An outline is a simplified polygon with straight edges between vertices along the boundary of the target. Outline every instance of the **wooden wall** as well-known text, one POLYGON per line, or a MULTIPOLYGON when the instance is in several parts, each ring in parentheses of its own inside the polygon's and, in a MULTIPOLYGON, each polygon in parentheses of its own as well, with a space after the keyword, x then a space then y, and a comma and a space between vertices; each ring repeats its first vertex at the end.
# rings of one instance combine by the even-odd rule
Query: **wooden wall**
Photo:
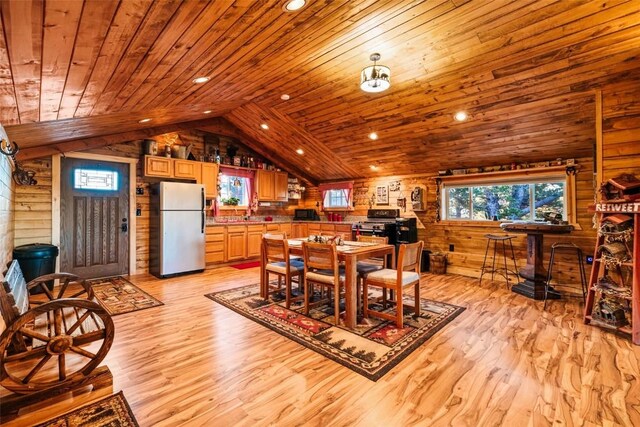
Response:
MULTIPOLYGON (((18 245, 30 243, 51 243, 52 236, 51 221, 51 199, 52 195, 51 168, 51 157, 25 162, 24 167, 36 171, 37 186, 17 186, 15 194, 15 238, 12 234, 10 238, 12 244, 18 245)), ((136 268, 139 273, 148 272, 149 244, 149 185, 153 180, 143 179, 143 163, 139 161, 137 167, 136 185, 144 191, 144 195, 137 195, 135 202, 137 208, 141 209, 141 216, 136 218, 136 268)), ((85 151, 91 153, 130 158, 142 158, 144 148, 142 139, 85 151)), ((288 203, 279 203, 269 207, 260 207, 256 215, 261 216, 291 216, 300 202, 296 200, 288 203)), ((196 158, 203 153, 204 145, 204 133, 197 131, 177 133, 182 144, 193 144, 196 158)), ((159 148, 164 148, 164 141, 176 136, 168 134, 153 138, 159 142, 159 148)), ((237 211, 221 211, 221 216, 242 216, 245 211, 237 211)), ((246 154, 254 155, 238 142, 238 155, 246 154)), ((222 141, 221 146, 223 154, 226 149, 226 142, 222 141)))
MULTIPOLYGON (((0 155, 0 262, 2 266, 0 274, 4 278, 5 269, 4 267, 11 261, 14 244, 14 203, 15 185, 12 179, 12 167, 10 161, 6 156, 0 155)), ((0 140, 8 138, 0 125, 0 140)), ((5 328, 4 322, 0 316, 0 334, 5 328)))
MULTIPOLYGON (((486 244, 485 233, 503 234, 498 223, 490 222, 471 225, 469 222, 462 224, 449 221, 436 222, 437 212, 435 170, 433 174, 406 176, 392 176, 354 181, 354 199, 356 204, 351 216, 366 216, 370 198, 378 185, 386 186, 395 181, 399 181, 399 192, 389 192, 389 205, 381 206, 373 205, 372 208, 398 208, 395 201, 399 197, 407 197, 407 211, 400 210, 402 216, 415 216, 418 220, 418 239, 425 241, 425 249, 435 252, 443 252, 447 254, 448 264, 447 272, 478 278, 483 260, 486 244), (426 206, 424 211, 415 212, 411 209, 410 192, 416 186, 426 187, 426 206), (449 252, 449 244, 454 244, 454 252, 449 252)), ((550 236, 545 238, 545 264, 547 263, 551 243, 560 240, 573 242, 581 247, 586 254, 592 253, 595 240, 595 232, 592 228, 592 214, 587 212, 587 206, 593 202, 593 158, 581 158, 576 161, 582 166, 576 177, 578 222, 582 230, 577 230, 566 236, 550 236)), ((560 256, 558 279, 572 282, 578 279, 575 261, 565 256, 560 256)), ((524 266, 526 257, 526 235, 517 235, 514 244, 518 266, 524 266)), ((311 207, 315 207, 315 202, 320 201, 320 193, 315 189, 311 189, 306 203, 311 207)))
POLYGON ((603 133, 603 175, 605 180, 616 176, 622 173, 633 173, 640 179, 640 81, 632 80, 626 82, 608 86, 602 91, 603 105, 602 109, 603 117, 602 129, 603 133))

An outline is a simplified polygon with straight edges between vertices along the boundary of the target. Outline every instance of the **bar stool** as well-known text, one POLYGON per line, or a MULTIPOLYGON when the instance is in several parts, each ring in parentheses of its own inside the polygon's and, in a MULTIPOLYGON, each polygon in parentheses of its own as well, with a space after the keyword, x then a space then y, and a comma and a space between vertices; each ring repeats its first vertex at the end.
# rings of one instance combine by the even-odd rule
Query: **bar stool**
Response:
POLYGON ((486 234, 487 242, 483 264, 481 269, 480 284, 485 273, 491 273, 492 281, 496 273, 504 277, 507 282, 507 286, 510 286, 509 278, 509 274, 512 274, 518 277, 517 267, 514 249, 513 250, 512 240, 516 236, 486 234), (498 251, 497 246, 500 241, 502 244, 502 253, 504 264, 504 268, 496 268, 496 255, 498 251), (511 252, 510 258, 514 265, 514 269, 510 270, 507 265, 507 242, 511 252), (493 252, 491 269, 487 264, 487 259, 491 242, 493 242, 493 252))
POLYGON ((555 257, 556 250, 567 251, 573 251, 577 255, 581 285, 583 302, 586 302, 586 274, 584 269, 583 254, 581 249, 573 243, 557 242, 552 244, 548 272, 545 285, 544 304, 543 309, 546 309, 548 295, 555 257))

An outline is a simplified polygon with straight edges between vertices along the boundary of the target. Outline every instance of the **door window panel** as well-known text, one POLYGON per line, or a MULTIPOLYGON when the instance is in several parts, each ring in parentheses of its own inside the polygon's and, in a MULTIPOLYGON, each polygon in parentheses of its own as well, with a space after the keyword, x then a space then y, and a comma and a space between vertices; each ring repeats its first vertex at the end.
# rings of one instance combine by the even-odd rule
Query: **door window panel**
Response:
POLYGON ((80 168, 74 168, 74 189, 81 190, 91 190, 114 191, 118 191, 118 172, 111 170, 100 170, 80 168))

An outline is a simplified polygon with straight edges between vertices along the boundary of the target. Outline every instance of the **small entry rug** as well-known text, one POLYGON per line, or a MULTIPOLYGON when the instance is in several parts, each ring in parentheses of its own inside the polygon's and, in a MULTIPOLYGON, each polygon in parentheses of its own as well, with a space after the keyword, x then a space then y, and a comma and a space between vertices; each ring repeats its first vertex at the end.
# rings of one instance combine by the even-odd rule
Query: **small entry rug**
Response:
POLYGON ((137 427, 139 426, 124 396, 122 390, 118 393, 100 400, 41 424, 39 424, 35 427, 73 427, 80 426, 103 427, 137 427))
POLYGON ((95 296, 98 301, 106 310, 111 316, 163 305, 163 303, 122 277, 117 276, 115 277, 88 280, 94 291, 95 296))
POLYGON ((251 261, 253 262, 248 262, 237 264, 230 266, 236 269, 240 269, 240 270, 258 267, 260 266, 260 261, 251 261))
MULTIPOLYGON (((254 321, 330 359, 347 367, 371 380, 376 381, 461 313, 465 308, 441 302, 421 298, 421 316, 414 318, 413 307, 404 307, 404 329, 396 328, 395 323, 371 317, 367 320, 367 324, 359 324, 355 330, 347 329, 342 326, 336 326, 332 308, 328 306, 320 306, 310 310, 309 316, 304 315, 302 302, 292 303, 291 309, 286 309, 284 302, 284 294, 275 294, 266 302, 259 294, 259 283, 238 288, 205 295, 205 296, 254 321)), ((406 296, 407 303, 413 305, 413 296, 406 296)), ((388 307, 386 311, 395 312, 395 307, 388 307)))

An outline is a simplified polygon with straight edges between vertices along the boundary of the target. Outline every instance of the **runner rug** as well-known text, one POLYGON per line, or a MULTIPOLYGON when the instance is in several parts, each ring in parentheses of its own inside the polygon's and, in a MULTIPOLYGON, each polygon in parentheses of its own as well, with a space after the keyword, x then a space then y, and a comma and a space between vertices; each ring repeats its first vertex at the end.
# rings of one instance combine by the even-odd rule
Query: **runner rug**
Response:
POLYGON ((93 279, 86 281, 91 285, 97 300, 106 310, 109 314, 113 316, 163 305, 163 303, 122 277, 117 276, 108 278, 98 279, 93 279))
POLYGON ((139 426, 121 390, 121 392, 85 406, 46 422, 38 425, 35 427, 69 427, 76 426, 109 427, 115 426, 122 427, 137 427, 139 426))
MULTIPOLYGON (((302 302, 292 303, 291 309, 286 309, 283 294, 273 296, 267 301, 260 297, 258 284, 205 295, 207 297, 256 322, 334 361, 343 365, 375 382, 465 310, 464 308, 441 302, 421 298, 421 315, 415 319, 412 307, 404 307, 404 327, 400 329, 396 328, 395 323, 371 317, 367 320, 367 325, 359 324, 355 330, 347 329, 341 325, 336 327, 332 308, 328 306, 321 306, 311 310, 309 316, 303 315, 302 302)), ((413 305, 413 297, 408 295, 405 299, 409 305, 413 305)), ((389 307, 386 311, 395 312, 395 307, 389 307)), ((380 309, 383 307, 370 305, 371 308, 380 309)))

